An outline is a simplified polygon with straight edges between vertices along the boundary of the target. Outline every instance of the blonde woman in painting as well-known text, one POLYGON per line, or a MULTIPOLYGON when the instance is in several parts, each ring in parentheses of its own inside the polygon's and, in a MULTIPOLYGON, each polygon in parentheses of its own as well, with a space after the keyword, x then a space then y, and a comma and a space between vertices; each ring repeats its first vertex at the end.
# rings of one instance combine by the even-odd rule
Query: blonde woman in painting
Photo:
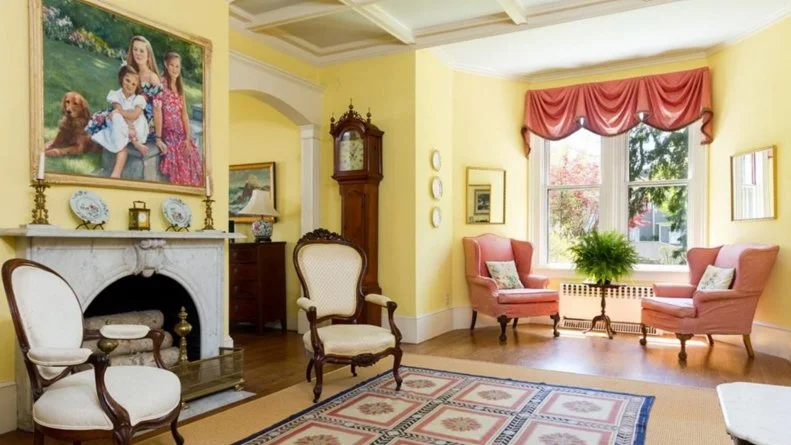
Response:
POLYGON ((147 103, 145 111, 145 115, 149 123, 149 137, 140 139, 151 139, 152 134, 156 139, 156 145, 163 154, 167 151, 167 147, 162 138, 162 103, 161 99, 162 91, 162 85, 153 49, 147 38, 137 34, 130 39, 126 59, 127 64, 133 67, 139 74, 141 83, 140 87, 147 103))
POLYGON ((204 178, 202 162, 197 148, 190 135, 189 119, 181 71, 181 56, 175 52, 168 52, 164 59, 165 71, 163 76, 164 84, 161 96, 162 132, 163 140, 167 147, 165 156, 160 165, 160 171, 168 176, 172 184, 197 186, 201 185, 204 178))

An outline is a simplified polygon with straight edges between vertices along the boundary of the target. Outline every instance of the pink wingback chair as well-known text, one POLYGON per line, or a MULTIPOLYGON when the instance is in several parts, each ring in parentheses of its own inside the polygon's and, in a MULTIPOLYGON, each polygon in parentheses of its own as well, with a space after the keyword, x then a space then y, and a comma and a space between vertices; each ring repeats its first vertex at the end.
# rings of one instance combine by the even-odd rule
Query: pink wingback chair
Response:
POLYGON ((531 275, 531 264, 533 248, 529 242, 510 239, 491 234, 485 234, 480 236, 463 238, 465 257, 465 270, 473 312, 470 330, 474 329, 478 311, 497 319, 501 327, 500 341, 506 341, 506 326, 511 318, 515 329, 520 317, 549 316, 554 320, 554 337, 559 336, 557 326, 560 319, 559 312, 559 298, 558 291, 547 289, 549 278, 537 275, 531 275), (519 289, 499 289, 497 283, 491 278, 485 261, 514 261, 521 282, 527 288, 519 289))
POLYGON ((741 335, 750 358, 754 357, 750 336, 755 310, 776 259, 779 249, 777 245, 751 244, 738 244, 707 248, 694 248, 689 250, 687 256, 690 272, 690 284, 657 284, 653 286, 655 297, 642 299, 641 321, 643 337, 639 340, 642 345, 646 345, 646 326, 651 326, 674 333, 681 343, 681 350, 677 357, 684 362, 687 357, 685 346, 686 341, 696 334, 706 334, 710 345, 714 346, 712 335, 741 335), (724 268, 735 268, 735 278, 729 290, 697 290, 697 286, 708 265, 724 268))

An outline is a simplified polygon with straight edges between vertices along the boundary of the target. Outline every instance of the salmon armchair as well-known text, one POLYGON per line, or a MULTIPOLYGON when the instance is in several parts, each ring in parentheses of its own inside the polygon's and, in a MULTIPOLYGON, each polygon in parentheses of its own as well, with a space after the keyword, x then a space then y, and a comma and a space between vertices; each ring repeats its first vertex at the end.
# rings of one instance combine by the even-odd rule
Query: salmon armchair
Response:
POLYGON ((465 271, 472 311, 471 330, 475 327, 478 312, 496 318, 501 327, 500 341, 506 342, 506 327, 511 318, 515 329, 520 317, 549 316, 553 319, 553 333, 555 337, 560 336, 557 327, 560 319, 559 312, 559 293, 555 290, 548 289, 549 279, 543 276, 531 274, 533 248, 531 243, 498 236, 491 234, 485 234, 474 237, 463 237, 465 260, 465 271), (486 261, 514 261, 520 280, 525 287, 521 289, 499 289, 496 282, 489 273, 486 261))
POLYGON ((641 345, 646 346, 646 326, 651 326, 674 333, 681 343, 681 350, 678 355, 679 360, 685 361, 687 357, 685 344, 694 335, 707 334, 710 346, 714 346, 712 335, 742 335, 749 358, 755 357, 750 337, 756 307, 775 262, 779 249, 777 245, 751 244, 736 244, 709 248, 694 248, 689 250, 687 256, 690 280, 689 284, 654 284, 654 297, 642 299, 641 322, 643 336, 640 340, 641 345), (730 289, 717 289, 697 290, 698 285, 708 265, 723 268, 735 268, 735 275, 730 289))

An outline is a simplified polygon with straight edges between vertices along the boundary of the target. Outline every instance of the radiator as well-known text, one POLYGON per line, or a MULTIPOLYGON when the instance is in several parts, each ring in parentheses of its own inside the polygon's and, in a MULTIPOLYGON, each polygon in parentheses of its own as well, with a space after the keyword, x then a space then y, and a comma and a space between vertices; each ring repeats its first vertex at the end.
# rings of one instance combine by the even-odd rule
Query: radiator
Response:
MULTIPOLYGON (((592 318, 601 313, 601 305, 600 290, 580 283, 561 283, 560 296, 560 311, 563 318, 562 327, 568 329, 588 329, 592 318)), ((641 299, 653 296, 653 289, 649 286, 629 286, 607 290, 606 305, 606 313, 611 318, 613 327, 616 332, 640 333, 640 323, 641 299)), ((654 335, 658 333, 656 329, 649 327, 648 333, 654 335)), ((600 322, 593 330, 599 331, 604 329, 600 322)))

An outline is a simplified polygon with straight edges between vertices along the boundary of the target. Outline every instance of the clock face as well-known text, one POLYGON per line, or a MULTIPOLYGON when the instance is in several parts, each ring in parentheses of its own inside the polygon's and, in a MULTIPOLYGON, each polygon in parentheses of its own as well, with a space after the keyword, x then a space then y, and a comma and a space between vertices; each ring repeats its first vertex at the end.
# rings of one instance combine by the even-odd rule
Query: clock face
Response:
POLYGON ((339 144, 339 171, 347 171, 362 170, 364 161, 364 147, 362 138, 358 131, 350 130, 343 133, 339 144))

